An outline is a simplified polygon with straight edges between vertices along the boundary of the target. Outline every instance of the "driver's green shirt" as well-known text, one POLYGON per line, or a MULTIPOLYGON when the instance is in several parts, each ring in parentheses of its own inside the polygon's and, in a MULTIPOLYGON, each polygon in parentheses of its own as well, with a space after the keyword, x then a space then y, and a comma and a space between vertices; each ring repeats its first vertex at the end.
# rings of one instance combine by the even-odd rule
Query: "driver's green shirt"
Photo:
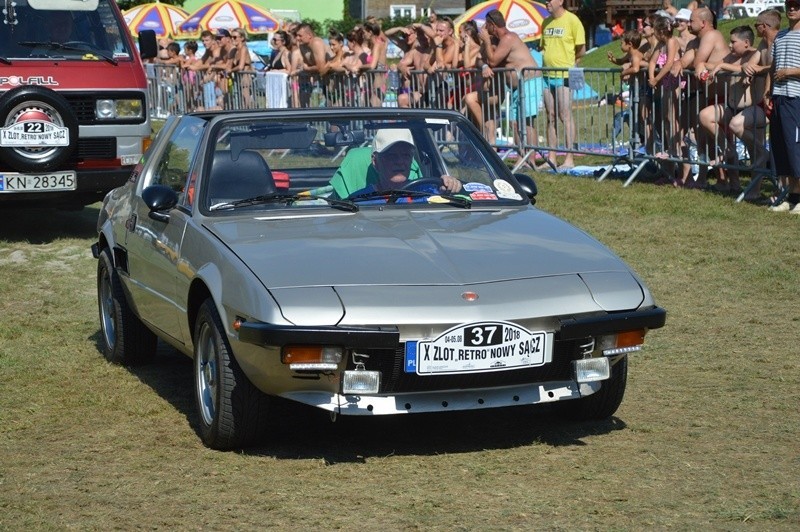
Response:
MULTIPOLYGON (((330 180, 330 184, 333 188, 335 197, 342 199, 349 197, 353 193, 372 185, 378 185, 378 172, 371 163, 372 148, 367 146, 350 149, 334 175, 330 180)), ((420 179, 422 174, 418 163, 415 158, 412 162, 409 177, 409 181, 420 179)))

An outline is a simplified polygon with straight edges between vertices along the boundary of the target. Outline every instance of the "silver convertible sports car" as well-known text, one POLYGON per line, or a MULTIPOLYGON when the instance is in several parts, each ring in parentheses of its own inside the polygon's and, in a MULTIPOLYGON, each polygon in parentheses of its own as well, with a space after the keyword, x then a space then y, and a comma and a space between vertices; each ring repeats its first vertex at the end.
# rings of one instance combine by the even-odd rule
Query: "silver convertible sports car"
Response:
POLYGON ((192 358, 200 435, 207 446, 217 449, 239 448, 260 441, 271 395, 327 410, 333 415, 379 415, 478 409, 549 403, 578 419, 609 418, 621 404, 626 384, 628 354, 641 350, 647 330, 664 326, 666 314, 634 272, 608 249, 575 227, 533 206, 537 189, 529 175, 513 174, 464 116, 450 111, 326 108, 189 114, 169 118, 127 184, 109 193, 102 204, 94 253, 98 261, 97 280, 102 348, 109 362, 142 364, 153 357, 159 339, 192 358))

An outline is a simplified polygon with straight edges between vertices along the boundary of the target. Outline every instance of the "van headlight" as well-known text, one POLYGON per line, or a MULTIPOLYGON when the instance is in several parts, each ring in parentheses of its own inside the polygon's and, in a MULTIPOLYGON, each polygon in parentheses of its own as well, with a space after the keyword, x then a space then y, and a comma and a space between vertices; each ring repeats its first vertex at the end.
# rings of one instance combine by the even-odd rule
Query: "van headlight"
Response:
POLYGON ((143 107, 141 99, 100 99, 96 101, 95 115, 97 119, 101 120, 118 119, 134 119, 143 117, 143 107))

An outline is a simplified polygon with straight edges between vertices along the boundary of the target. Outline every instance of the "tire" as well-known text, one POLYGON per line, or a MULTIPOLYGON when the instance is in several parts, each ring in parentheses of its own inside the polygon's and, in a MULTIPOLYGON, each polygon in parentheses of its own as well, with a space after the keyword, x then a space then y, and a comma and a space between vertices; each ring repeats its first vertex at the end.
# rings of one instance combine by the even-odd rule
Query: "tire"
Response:
POLYGON ((558 403, 561 413, 572 419, 581 421, 604 420, 610 418, 618 409, 623 399, 627 380, 628 357, 624 357, 611 367, 611 375, 609 379, 602 382, 601 390, 591 395, 575 400, 571 400, 558 403))
POLYGON ((142 323, 129 306, 117 272, 114 268, 110 250, 106 248, 101 252, 98 264, 97 281, 98 304, 101 329, 102 353, 110 363, 125 365, 140 365, 151 361, 156 351, 157 337, 142 323))
POLYGON ((195 395, 199 417, 201 438, 205 445, 215 450, 229 450, 243 448, 262 440, 268 406, 268 398, 250 382, 234 358, 221 321, 213 300, 207 299, 200 307, 194 329, 194 359, 195 395))
POLYGON ((65 163, 76 149, 78 141, 78 122, 66 99, 55 91, 39 86, 22 86, 9 91, 0 98, 0 127, 7 128, 16 124, 41 122, 67 129, 68 141, 67 146, 3 146, 0 139, 0 162, 4 163, 20 173, 35 173, 51 170, 65 163))

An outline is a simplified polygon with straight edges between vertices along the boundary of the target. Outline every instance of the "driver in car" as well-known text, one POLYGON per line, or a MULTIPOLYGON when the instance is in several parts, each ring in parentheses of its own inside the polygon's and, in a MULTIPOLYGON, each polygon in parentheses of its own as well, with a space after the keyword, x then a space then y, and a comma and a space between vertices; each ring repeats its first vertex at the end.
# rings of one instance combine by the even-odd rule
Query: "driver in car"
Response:
MULTIPOLYGON (((334 196, 340 199, 351 198, 367 193, 401 189, 409 183, 421 178, 421 171, 414 157, 415 149, 411 132, 407 129, 382 129, 376 133, 371 151, 367 148, 355 148, 350 150, 330 182, 334 190, 334 196)), ((421 190, 428 192, 458 193, 463 189, 460 181, 451 176, 442 175, 440 185, 421 186, 421 190)))

